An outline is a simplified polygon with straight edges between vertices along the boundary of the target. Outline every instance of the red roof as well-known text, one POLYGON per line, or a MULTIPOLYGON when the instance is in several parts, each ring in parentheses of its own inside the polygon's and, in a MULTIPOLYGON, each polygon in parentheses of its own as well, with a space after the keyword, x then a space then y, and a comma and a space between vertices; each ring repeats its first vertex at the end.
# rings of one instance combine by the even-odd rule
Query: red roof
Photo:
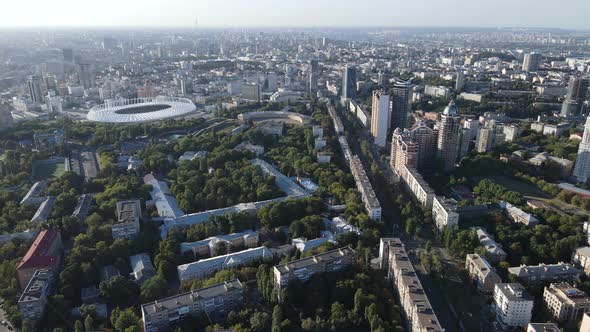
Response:
POLYGON ((23 258, 21 260, 16 269, 33 268, 40 268, 52 266, 60 258, 57 256, 53 256, 48 252, 54 242, 60 237, 59 231, 53 230, 42 230, 38 235, 23 258))

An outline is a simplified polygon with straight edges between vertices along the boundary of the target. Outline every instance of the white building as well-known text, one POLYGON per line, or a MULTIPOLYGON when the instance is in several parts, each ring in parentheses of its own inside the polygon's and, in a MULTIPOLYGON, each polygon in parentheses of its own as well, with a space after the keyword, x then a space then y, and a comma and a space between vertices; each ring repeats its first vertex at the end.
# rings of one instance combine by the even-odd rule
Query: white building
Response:
POLYGON ((390 118, 390 100, 389 96, 382 91, 374 91, 373 94, 372 106, 371 125, 371 133, 374 139, 374 143, 383 148, 386 144, 387 136, 387 132, 389 128, 390 118))
POLYGON ((494 307, 498 323, 503 327, 515 328, 518 327, 524 327, 531 322, 534 299, 525 289, 520 283, 500 283, 495 285, 494 294, 494 307))

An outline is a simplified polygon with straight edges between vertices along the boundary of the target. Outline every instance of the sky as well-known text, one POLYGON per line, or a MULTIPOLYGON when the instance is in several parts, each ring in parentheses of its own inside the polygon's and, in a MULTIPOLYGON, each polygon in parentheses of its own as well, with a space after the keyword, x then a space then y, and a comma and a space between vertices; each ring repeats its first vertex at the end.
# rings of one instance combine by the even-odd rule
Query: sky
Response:
POLYGON ((590 0, 303 0, 91 0, 1 0, 0 11, 0 27, 66 27, 70 26, 85 27, 183 27, 194 26, 197 19, 201 27, 353 27, 357 26, 426 27, 541 27, 590 30, 590 0))

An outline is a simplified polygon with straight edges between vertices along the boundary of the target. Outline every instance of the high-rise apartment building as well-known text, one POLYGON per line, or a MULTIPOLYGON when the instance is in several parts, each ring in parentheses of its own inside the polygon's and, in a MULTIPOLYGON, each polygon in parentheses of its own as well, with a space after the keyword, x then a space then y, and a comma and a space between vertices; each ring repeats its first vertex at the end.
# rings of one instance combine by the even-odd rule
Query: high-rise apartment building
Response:
POLYGON ((73 50, 70 48, 65 48, 63 49, 62 50, 63 60, 66 62, 73 63, 74 61, 74 57, 73 50))
POLYGON ((42 89, 41 81, 41 77, 37 75, 34 75, 29 77, 27 82, 28 86, 29 94, 32 101, 36 103, 43 103, 44 101, 44 95, 42 89))
POLYGON ((349 98, 355 98, 356 94, 356 68, 347 65, 344 69, 343 72, 342 93, 342 97, 346 99, 349 98))
POLYGON ((567 90, 567 94, 566 99, 563 103, 561 111, 561 116, 564 117, 575 116, 579 115, 583 105, 586 100, 588 94, 588 90, 590 83, 590 79, 579 75, 575 75, 570 78, 567 90))
POLYGON ((418 144, 418 153, 417 168, 420 170, 429 169, 434 166, 432 161, 435 159, 438 134, 438 131, 427 126, 424 122, 420 121, 413 127, 407 131, 412 140, 418 144))
POLYGON ((311 60, 310 60, 308 65, 307 82, 307 89, 308 93, 312 96, 316 95, 318 88, 318 77, 319 67, 318 60, 314 59, 313 59, 311 60))
POLYGON ((504 329, 509 328, 524 327, 531 322, 534 301, 534 297, 530 295, 522 285, 518 283, 499 283, 495 285, 494 294, 494 306, 497 320, 504 329))
POLYGON ((453 168, 457 160, 459 141, 459 130, 461 126, 460 122, 461 120, 457 106, 455 104, 453 99, 445 109, 441 117, 439 128, 437 146, 437 157, 442 160, 444 168, 447 170, 453 168))
POLYGON ((392 105, 390 123, 391 121, 391 127, 394 131, 397 127, 403 129, 408 127, 408 117, 411 111, 411 99, 412 93, 411 84, 407 82, 396 82, 392 88, 392 105))
POLYGON ((540 53, 536 53, 532 52, 534 53, 528 53, 524 55, 523 66, 523 70, 527 72, 534 72, 539 70, 542 59, 542 55, 540 53))
POLYGON ((389 126, 389 115, 390 111, 389 109, 390 101, 389 95, 385 94, 383 90, 378 90, 373 92, 372 108, 371 123, 371 133, 374 139, 374 143, 379 146, 383 147, 386 145, 387 133, 389 126))
POLYGON ((412 140, 407 133, 402 133, 401 128, 396 128, 392 136, 391 157, 390 162, 393 170, 399 175, 404 166, 413 168, 417 168, 419 153, 419 147, 418 143, 412 140))
POLYGON ((590 175, 590 115, 586 120, 583 137, 580 143, 576 159, 573 175, 580 182, 588 182, 590 175))
POLYGON ((465 75, 463 71, 458 69, 457 74, 455 88, 456 92, 458 92, 458 93, 462 92, 465 86, 465 75))
POLYGON ((79 76, 80 84, 85 88, 83 89, 88 89, 94 86, 94 79, 95 81, 94 75, 91 64, 87 63, 80 63, 79 66, 79 76))

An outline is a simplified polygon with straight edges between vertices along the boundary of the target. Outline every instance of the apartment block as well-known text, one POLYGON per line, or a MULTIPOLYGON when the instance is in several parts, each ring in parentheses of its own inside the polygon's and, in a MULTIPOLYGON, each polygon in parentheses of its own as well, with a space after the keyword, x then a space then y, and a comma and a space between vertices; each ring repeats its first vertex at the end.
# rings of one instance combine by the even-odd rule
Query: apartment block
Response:
MULTIPOLYGON (((383 250, 387 252, 387 262, 384 267, 387 268, 389 278, 398 294, 403 313, 408 323, 408 330, 419 332, 441 332, 445 330, 440 324, 410 260, 406 252, 405 247, 399 238, 390 238, 388 239, 382 239, 383 246, 383 250)), ((381 257, 381 262, 385 258, 381 257)))
POLYGON ((457 206, 455 201, 447 199, 444 197, 438 196, 433 197, 432 217, 438 230, 442 232, 445 229, 450 228, 448 229, 457 228, 459 221, 459 215, 457 212, 457 206))
POLYGON ((570 264, 561 262, 557 264, 540 264, 536 266, 530 266, 522 265, 518 267, 512 267, 508 268, 508 272, 516 276, 521 281, 527 284, 530 284, 546 282, 567 281, 573 281, 579 276, 580 271, 570 264))
POLYGON ((340 270, 353 264, 355 257, 355 251, 349 246, 329 251, 309 257, 274 266, 273 268, 274 280, 274 287, 279 290, 287 286, 289 282, 295 279, 306 281, 313 275, 319 273, 332 272, 340 270))
POLYGON ((49 269, 37 269, 34 273, 29 282, 25 288, 18 301, 19 311, 23 320, 27 319, 34 322, 39 320, 44 316, 47 304, 47 300, 51 290, 51 286, 53 279, 53 272, 49 269))
POLYGON ((478 254, 468 254, 466 260, 466 269, 468 273, 472 280, 476 283, 477 287, 481 292, 486 293, 493 293, 495 285, 502 282, 500 277, 493 269, 487 260, 483 257, 478 254))
POLYGON ((120 201, 116 203, 117 222, 112 225, 111 228, 113 239, 130 239, 134 238, 138 235, 140 230, 141 209, 140 200, 128 200, 126 201, 120 201))
POLYGON ((267 248, 263 246, 255 248, 248 249, 238 252, 206 259, 204 259, 191 263, 177 266, 177 272, 179 280, 183 284, 189 283, 193 280, 205 278, 220 270, 235 268, 260 260, 272 259, 273 255, 272 252, 267 248))
POLYGON ((585 313, 590 311, 590 299, 586 293, 574 287, 567 283, 553 283, 548 287, 544 287, 543 301, 548 311, 555 320, 565 323, 566 325, 573 324, 577 325, 585 313))
POLYGON ((590 247, 580 247, 575 250, 572 256, 572 263, 579 267, 583 270, 586 275, 590 274, 590 247))
POLYGON ((55 273, 55 269, 59 266, 61 260, 61 256, 63 252, 63 247, 60 233, 56 230, 41 230, 27 252, 21 260, 16 268, 18 281, 21 288, 25 288, 30 280, 33 276, 36 270, 43 269, 48 269, 55 273))
POLYGON ((527 326, 530 322, 534 303, 534 299, 525 289, 520 283, 500 283, 495 285, 494 294, 494 306, 497 322, 504 328, 514 328, 527 326))
POLYGON ((435 192, 423 178, 415 168, 407 167, 404 166, 399 174, 402 180, 418 202, 426 209, 431 209, 432 207, 435 192))
POLYGON ((217 255, 217 249, 219 246, 223 246, 227 254, 241 249, 257 247, 259 240, 259 232, 249 230, 243 232, 217 236, 208 238, 200 241, 190 242, 184 242, 180 244, 181 255, 187 252, 192 252, 195 258, 209 257, 213 257, 217 255))
POLYGON ((507 202, 500 202, 499 205, 509 219, 514 222, 524 224, 528 226, 534 226, 538 224, 539 220, 534 216, 507 202))
POLYGON ((507 255, 505 251, 501 247, 498 243, 496 243, 490 235, 486 231, 481 228, 475 228, 476 234, 481 245, 488 253, 488 255, 493 262, 505 261, 507 255))
POLYGON ((231 310, 239 308, 243 302, 243 288, 242 283, 237 279, 229 281, 208 287, 147 303, 141 306, 142 318, 145 332, 152 332, 167 331, 171 330, 173 325, 189 317, 193 317, 198 319, 205 316, 214 321, 225 318, 231 310))
POLYGON ((381 215, 382 209, 367 175, 361 161, 356 155, 351 158, 350 164, 351 172, 355 180, 357 186, 357 190, 361 193, 361 197, 365 207, 371 220, 381 220, 381 215))

